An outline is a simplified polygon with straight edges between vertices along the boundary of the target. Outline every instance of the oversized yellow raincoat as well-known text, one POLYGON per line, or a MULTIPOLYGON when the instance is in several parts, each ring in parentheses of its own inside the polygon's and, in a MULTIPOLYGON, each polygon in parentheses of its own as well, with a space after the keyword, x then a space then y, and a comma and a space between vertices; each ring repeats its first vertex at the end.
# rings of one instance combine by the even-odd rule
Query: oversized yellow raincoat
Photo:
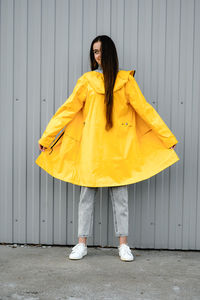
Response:
POLYGON ((179 158, 174 150, 169 148, 178 143, 176 138, 153 107, 146 101, 134 77, 135 71, 131 71, 119 70, 114 87, 113 112, 113 128, 108 131, 105 130, 106 118, 105 111, 104 96, 105 92, 104 87, 103 74, 96 71, 90 71, 83 74, 78 80, 72 93, 62 106, 56 111, 38 142, 48 148, 39 155, 35 162, 43 169, 54 177, 77 185, 92 187, 117 186, 135 183, 146 179, 158 173, 178 161, 179 158))

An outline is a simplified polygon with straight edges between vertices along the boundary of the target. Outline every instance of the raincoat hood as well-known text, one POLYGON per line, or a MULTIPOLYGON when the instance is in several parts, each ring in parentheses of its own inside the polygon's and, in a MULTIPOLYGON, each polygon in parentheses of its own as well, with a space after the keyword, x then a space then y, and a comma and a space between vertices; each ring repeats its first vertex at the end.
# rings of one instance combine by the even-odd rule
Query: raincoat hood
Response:
MULTIPOLYGON (((97 93, 101 94, 105 94, 104 79, 103 73, 102 73, 95 71, 85 73, 85 77, 87 78, 89 84, 97 93)), ((124 70, 120 70, 117 75, 113 91, 115 92, 120 89, 127 83, 129 76, 130 75, 134 76, 135 72, 135 70, 126 71, 124 70)))

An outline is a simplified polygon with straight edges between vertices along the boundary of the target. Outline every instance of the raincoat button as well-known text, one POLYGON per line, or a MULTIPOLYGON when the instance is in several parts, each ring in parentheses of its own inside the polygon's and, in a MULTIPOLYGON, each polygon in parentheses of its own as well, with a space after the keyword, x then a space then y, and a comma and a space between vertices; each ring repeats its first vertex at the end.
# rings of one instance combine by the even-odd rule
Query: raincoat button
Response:
POLYGON ((128 123, 125 124, 128 125, 128 123))

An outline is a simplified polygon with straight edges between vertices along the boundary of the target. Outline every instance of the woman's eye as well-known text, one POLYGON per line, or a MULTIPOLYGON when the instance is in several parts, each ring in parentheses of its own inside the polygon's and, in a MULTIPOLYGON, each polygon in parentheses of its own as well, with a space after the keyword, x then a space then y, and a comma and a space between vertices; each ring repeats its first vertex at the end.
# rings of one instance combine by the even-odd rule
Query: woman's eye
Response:
POLYGON ((93 53, 95 54, 99 54, 101 52, 97 50, 94 50, 93 53))

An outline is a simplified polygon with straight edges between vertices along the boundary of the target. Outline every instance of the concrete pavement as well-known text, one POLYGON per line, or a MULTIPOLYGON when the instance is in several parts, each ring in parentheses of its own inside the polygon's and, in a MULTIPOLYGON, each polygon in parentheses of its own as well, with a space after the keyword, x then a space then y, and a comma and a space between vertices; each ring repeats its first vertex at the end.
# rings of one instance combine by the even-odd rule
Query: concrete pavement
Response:
POLYGON ((117 248, 105 248, 88 246, 88 254, 81 260, 70 260, 68 257, 73 246, 55 246, 15 245, 17 246, 0 244, 0 300, 14 299, 23 300, 61 300, 65 299, 70 300, 102 299, 109 300, 113 299, 150 300, 200 300, 200 251, 194 251, 143 250, 137 249, 131 249, 135 256, 135 260, 131 262, 124 262, 120 260, 117 248))

